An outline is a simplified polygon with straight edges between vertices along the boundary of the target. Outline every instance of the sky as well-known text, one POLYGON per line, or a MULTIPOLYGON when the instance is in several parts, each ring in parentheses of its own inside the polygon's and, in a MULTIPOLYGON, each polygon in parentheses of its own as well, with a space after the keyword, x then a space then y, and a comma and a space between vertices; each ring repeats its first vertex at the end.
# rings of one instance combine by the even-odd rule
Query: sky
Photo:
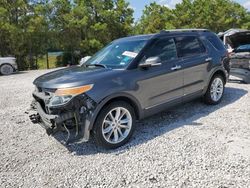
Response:
MULTIPOLYGON (((176 4, 181 2, 183 0, 126 0, 130 3, 130 7, 134 9, 134 13, 135 21, 137 21, 139 19, 142 14, 143 8, 144 10, 145 5, 149 5, 150 3, 155 1, 156 2, 159 4, 164 5, 170 8, 174 8, 176 4)), ((243 6, 250 11, 250 0, 235 0, 235 2, 237 2, 243 6)))

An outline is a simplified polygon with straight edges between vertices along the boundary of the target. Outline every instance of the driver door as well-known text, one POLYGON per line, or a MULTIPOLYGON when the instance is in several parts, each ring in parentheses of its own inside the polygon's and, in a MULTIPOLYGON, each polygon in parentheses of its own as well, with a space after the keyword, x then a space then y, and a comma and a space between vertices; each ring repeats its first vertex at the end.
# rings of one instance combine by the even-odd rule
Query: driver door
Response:
POLYGON ((144 73, 140 81, 138 81, 140 96, 146 110, 151 109, 158 106, 166 104, 174 100, 181 100, 183 95, 183 71, 181 70, 179 65, 180 61, 177 56, 177 52, 174 39, 170 37, 157 39, 154 43, 151 48, 148 49, 145 53, 144 60, 151 57, 159 57, 161 65, 157 66, 150 67, 145 70, 140 70, 145 72, 144 73))

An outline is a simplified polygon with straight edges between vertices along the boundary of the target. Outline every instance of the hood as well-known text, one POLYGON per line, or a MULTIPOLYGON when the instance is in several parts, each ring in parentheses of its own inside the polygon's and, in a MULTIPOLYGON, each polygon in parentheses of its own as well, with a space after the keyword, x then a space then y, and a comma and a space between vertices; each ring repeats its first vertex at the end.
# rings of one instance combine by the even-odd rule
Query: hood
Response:
POLYGON ((231 34, 228 34, 227 37, 227 42, 231 47, 235 49, 236 48, 242 45, 250 44, 250 31, 248 30, 244 31, 241 31, 235 32, 231 34))
POLYGON ((75 67, 71 67, 62 69, 45 74, 39 77, 34 80, 33 84, 39 87, 51 89, 61 88, 74 87, 81 86, 87 84, 93 84, 93 82, 97 79, 99 79, 107 74, 109 74, 114 71, 111 69, 107 69, 99 67, 87 67, 73 66, 75 67))
POLYGON ((11 60, 15 60, 17 58, 13 57, 0 57, 0 60, 10 59, 11 60))
POLYGON ((0 57, 0 63, 6 63, 7 62, 8 63, 15 64, 16 58, 14 57, 0 57))

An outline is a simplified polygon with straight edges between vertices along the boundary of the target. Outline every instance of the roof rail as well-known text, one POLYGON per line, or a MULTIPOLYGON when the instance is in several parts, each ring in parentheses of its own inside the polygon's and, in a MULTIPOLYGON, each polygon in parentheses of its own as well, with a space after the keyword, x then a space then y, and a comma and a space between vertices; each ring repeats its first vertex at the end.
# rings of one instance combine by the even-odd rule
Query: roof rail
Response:
POLYGON ((206 29, 174 29, 172 30, 164 30, 160 31, 160 33, 164 33, 175 32, 207 32, 210 30, 206 29))

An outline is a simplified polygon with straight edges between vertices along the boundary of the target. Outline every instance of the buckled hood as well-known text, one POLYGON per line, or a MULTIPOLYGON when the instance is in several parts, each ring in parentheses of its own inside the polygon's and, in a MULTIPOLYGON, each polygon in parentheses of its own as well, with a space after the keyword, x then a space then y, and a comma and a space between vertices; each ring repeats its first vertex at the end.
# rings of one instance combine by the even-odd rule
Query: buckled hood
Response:
POLYGON ((250 44, 250 31, 248 30, 237 30, 237 31, 226 34, 227 39, 226 40, 226 41, 231 47, 235 49, 236 48, 242 45, 250 44))

